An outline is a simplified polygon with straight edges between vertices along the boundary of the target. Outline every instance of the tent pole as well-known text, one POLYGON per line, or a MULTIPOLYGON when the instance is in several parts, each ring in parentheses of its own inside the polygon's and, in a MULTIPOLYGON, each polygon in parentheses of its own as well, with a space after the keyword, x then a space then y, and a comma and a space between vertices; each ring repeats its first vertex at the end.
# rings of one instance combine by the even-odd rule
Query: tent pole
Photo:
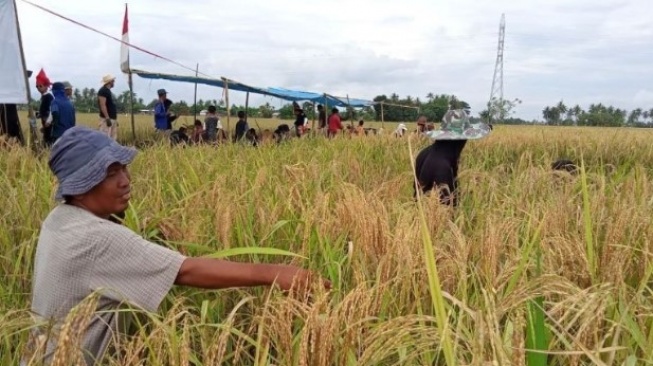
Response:
MULTIPOLYGON (((27 102, 28 112, 28 119, 30 122, 36 118, 34 112, 31 107, 31 94, 29 86, 29 78, 27 74, 27 69, 24 55, 24 51, 21 32, 17 12, 16 4, 15 0, 12 0, 16 25, 22 64, 24 73, 23 77, 25 81, 27 102)), ((30 129, 30 138, 28 142, 29 146, 35 147, 38 137, 36 129, 33 127, 32 123, 29 123, 30 129)), ((18 121, 19 125, 19 131, 21 138, 23 134, 21 126, 20 125, 20 121, 18 121)))
POLYGON ((225 77, 223 79, 225 83, 225 98, 227 113, 227 130, 229 135, 231 135, 230 122, 230 111, 229 94, 228 81, 225 77))
POLYGON ((194 123, 197 117, 197 80, 199 67, 199 63, 197 63, 196 66, 195 80, 194 87, 194 92, 193 115, 193 123, 194 123))
POLYGON ((314 129, 316 118, 316 108, 315 101, 313 101, 312 106, 313 113, 313 117, 311 125, 311 130, 313 136, 315 133, 315 127, 314 129))
POLYGON ((132 73, 130 68, 128 75, 128 83, 130 94, 130 114, 131 121, 132 137, 135 143, 136 141, 135 123, 134 108, 134 101, 133 84, 132 73))
POLYGON ((248 113, 249 97, 249 91, 247 91, 246 94, 245 112, 245 121, 247 122, 248 117, 248 113))
POLYGON ((384 104, 383 102, 379 103, 381 104, 381 121, 382 125, 381 128, 384 129, 384 104))

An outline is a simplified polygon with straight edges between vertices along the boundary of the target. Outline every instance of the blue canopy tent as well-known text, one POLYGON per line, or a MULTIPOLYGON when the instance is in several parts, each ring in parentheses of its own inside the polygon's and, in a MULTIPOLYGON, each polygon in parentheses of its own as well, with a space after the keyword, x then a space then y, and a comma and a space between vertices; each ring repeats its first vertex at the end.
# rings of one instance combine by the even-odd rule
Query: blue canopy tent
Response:
POLYGON ((156 73, 139 70, 131 70, 132 73, 147 79, 159 79, 163 80, 194 83, 212 86, 239 91, 270 96, 290 101, 309 101, 315 103, 325 103, 330 106, 341 107, 368 107, 374 105, 373 101, 361 99, 348 99, 345 97, 338 97, 323 93, 318 93, 303 91, 298 91, 282 88, 269 87, 267 88, 250 86, 236 81, 225 78, 220 79, 201 77, 176 75, 161 73, 156 73))
MULTIPOLYGON (((318 93, 303 91, 299 91, 282 88, 268 87, 255 87, 232 80, 223 77, 219 79, 194 76, 186 76, 151 72, 132 69, 130 72, 146 79, 155 79, 172 81, 193 83, 211 86, 219 87, 227 90, 227 108, 229 109, 228 96, 228 90, 235 90, 247 93, 246 106, 248 105, 249 93, 251 93, 275 97, 281 99, 295 102, 308 101, 317 104, 323 104, 329 107, 352 107, 356 108, 369 107, 376 103, 369 100, 333 96, 326 93, 318 93)), ((227 117, 228 129, 229 127, 229 111, 227 117)))

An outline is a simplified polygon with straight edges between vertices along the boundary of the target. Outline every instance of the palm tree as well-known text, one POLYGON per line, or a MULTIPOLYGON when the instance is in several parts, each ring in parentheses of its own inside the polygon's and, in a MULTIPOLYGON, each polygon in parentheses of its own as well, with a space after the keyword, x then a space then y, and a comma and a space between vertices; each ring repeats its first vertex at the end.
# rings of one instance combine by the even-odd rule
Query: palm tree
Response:
POLYGON ((558 124, 560 124, 560 117, 566 113, 567 112, 567 108, 563 101, 561 100, 555 108, 558 111, 557 116, 556 121, 557 119, 558 124))

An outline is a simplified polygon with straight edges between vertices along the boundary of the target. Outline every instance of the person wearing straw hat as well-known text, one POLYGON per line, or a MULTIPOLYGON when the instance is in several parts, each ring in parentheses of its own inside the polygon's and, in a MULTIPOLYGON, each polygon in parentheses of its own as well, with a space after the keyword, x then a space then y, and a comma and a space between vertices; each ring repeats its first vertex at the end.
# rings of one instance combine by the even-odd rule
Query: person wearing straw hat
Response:
POLYGON ((440 129, 424 133, 435 142, 423 150, 416 156, 415 169, 414 197, 416 198, 419 190, 424 194, 434 189, 440 189, 440 203, 456 206, 458 202, 457 196, 458 184, 457 175, 460 156, 468 140, 479 139, 487 136, 492 131, 486 123, 471 123, 466 112, 462 110, 450 110, 445 113, 440 129))
POLYGON ((92 294, 99 296, 97 309, 83 335, 80 345, 86 364, 94 364, 102 359, 108 344, 117 331, 121 318, 120 305, 126 303, 149 312, 155 312, 173 285, 212 289, 277 285, 283 290, 310 291, 314 285, 328 289, 332 285, 314 273, 296 266, 237 262, 207 258, 189 257, 169 248, 151 242, 111 218, 127 210, 131 196, 131 176, 127 167, 136 158, 137 150, 119 144, 105 134, 87 127, 77 126, 66 131, 53 146, 47 164, 59 183, 54 197, 59 203, 48 215, 42 224, 35 253, 32 287, 31 311, 38 325, 33 328, 24 359, 25 363, 50 362, 57 347, 58 332, 65 318, 75 306, 92 294))
POLYGON ((111 91, 115 84, 115 77, 109 74, 104 76, 102 79, 102 86, 98 92, 99 118, 99 130, 109 136, 116 141, 117 135, 118 124, 117 121, 117 109, 111 91))

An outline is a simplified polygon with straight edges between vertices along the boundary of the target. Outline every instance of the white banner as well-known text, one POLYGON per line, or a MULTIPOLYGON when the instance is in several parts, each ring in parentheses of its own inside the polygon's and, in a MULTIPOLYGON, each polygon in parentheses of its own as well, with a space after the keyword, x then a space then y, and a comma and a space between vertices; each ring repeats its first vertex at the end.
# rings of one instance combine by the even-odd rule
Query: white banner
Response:
POLYGON ((15 1, 13 0, 0 0, 0 103, 13 104, 27 104, 27 87, 20 46, 16 20, 17 19, 15 1))

